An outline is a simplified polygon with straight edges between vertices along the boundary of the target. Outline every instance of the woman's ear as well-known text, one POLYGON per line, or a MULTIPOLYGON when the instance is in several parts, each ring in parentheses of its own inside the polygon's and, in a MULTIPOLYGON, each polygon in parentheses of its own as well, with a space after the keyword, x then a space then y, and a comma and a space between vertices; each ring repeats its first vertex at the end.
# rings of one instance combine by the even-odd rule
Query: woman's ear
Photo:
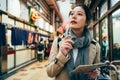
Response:
POLYGON ((90 21, 86 21, 85 27, 86 25, 87 27, 90 23, 90 21))
POLYGON ((88 22, 86 20, 85 26, 89 25, 88 24, 88 22))

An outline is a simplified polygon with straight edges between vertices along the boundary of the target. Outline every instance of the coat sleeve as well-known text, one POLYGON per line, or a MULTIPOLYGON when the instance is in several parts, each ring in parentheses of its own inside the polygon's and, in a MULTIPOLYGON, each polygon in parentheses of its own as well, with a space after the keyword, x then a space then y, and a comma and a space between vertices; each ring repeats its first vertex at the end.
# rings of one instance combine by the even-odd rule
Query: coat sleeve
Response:
POLYGON ((48 76, 50 77, 54 77, 58 75, 64 67, 64 65, 69 59, 69 58, 64 56, 61 52, 59 49, 58 51, 57 40, 56 38, 53 42, 51 49, 50 56, 49 57, 49 61, 47 66, 47 70, 46 68, 48 76))
POLYGON ((94 62, 95 63, 99 63, 100 61, 100 57, 101 49, 99 48, 101 48, 98 42, 96 44, 96 56, 94 62))

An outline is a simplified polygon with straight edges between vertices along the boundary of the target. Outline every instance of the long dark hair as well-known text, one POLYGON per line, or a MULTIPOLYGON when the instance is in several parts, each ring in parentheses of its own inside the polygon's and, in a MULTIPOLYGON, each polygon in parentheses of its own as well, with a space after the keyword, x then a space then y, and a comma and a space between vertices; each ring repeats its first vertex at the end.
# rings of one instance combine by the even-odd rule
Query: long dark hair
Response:
MULTIPOLYGON (((90 9, 84 4, 77 4, 79 5, 75 5, 75 7, 73 9, 76 7, 82 7, 84 9, 86 17, 87 25, 87 27, 90 23, 92 17, 90 9)), ((71 12, 70 10, 69 17, 71 13, 71 12)))

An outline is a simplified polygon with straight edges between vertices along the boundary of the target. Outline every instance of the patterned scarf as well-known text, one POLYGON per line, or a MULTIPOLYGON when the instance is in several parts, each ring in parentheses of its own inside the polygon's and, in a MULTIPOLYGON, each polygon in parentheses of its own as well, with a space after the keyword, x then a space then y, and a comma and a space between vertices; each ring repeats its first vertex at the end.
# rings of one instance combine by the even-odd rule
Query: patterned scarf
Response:
POLYGON ((88 29, 84 29, 83 35, 80 37, 76 37, 70 28, 69 27, 68 32, 67 30, 65 34, 67 35, 68 33, 70 35, 72 40, 74 41, 73 48, 78 48, 78 53, 77 58, 74 64, 73 54, 73 50, 70 50, 69 54, 71 55, 71 59, 66 63, 67 71, 69 79, 70 80, 89 80, 87 79, 87 75, 85 75, 85 74, 81 72, 74 74, 71 73, 72 70, 76 68, 76 67, 80 65, 84 65, 88 64, 89 58, 88 60, 89 52, 89 45, 92 40, 92 37, 90 31, 88 29))

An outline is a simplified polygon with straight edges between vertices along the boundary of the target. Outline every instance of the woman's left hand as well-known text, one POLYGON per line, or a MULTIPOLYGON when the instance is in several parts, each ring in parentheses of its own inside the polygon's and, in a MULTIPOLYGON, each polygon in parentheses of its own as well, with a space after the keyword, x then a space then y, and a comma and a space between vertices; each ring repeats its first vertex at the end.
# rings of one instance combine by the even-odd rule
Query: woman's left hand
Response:
POLYGON ((97 69, 95 69, 95 70, 87 72, 84 73, 87 74, 90 78, 95 79, 97 78, 100 73, 101 72, 97 69))

